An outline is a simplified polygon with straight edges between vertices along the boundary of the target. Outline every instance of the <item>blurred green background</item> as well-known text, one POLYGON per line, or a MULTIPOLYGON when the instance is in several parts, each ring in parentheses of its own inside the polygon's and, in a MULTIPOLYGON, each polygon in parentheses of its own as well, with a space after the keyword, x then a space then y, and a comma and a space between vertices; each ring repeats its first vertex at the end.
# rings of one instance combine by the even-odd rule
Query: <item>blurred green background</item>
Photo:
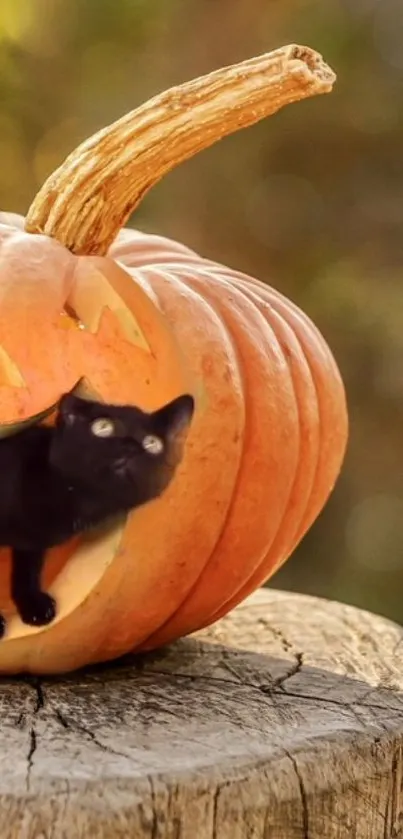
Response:
POLYGON ((0 0, 0 204, 4 210, 24 213, 40 184, 78 142, 160 90, 194 76, 291 42, 305 43, 319 50, 339 74, 334 94, 295 105, 260 124, 223 141, 171 174, 149 194, 132 221, 137 227, 177 238, 208 256, 262 278, 293 298, 316 322, 333 348, 347 387, 351 422, 351 440, 343 472, 328 506, 297 551, 275 578, 272 584, 344 600, 381 612, 403 622, 403 364, 403 95, 402 0, 154 0, 0 0))

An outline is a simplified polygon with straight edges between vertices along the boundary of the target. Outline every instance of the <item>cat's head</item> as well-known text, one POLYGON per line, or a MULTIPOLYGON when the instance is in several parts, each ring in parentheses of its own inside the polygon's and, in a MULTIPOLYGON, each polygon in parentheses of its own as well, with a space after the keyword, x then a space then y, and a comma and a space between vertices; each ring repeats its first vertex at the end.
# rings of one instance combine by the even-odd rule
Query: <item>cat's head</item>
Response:
POLYGON ((82 399, 70 393, 62 397, 59 406, 50 455, 52 465, 72 481, 90 489, 115 494, 130 506, 146 502, 160 495, 171 481, 182 458, 184 444, 194 410, 194 401, 191 395, 182 395, 158 410, 148 413, 134 406, 116 406, 82 399))

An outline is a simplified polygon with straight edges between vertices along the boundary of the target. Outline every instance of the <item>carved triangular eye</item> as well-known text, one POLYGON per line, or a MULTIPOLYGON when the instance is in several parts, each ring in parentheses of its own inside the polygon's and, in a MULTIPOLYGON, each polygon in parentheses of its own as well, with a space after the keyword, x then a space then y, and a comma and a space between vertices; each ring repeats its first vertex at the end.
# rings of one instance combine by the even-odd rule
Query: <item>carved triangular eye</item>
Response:
POLYGON ((164 444, 163 440, 159 437, 155 435, 146 435, 142 441, 142 445, 145 450, 152 455, 156 455, 161 454, 164 448, 164 444))
POLYGON ((115 426, 112 420, 105 418, 98 418, 91 423, 91 431, 95 436, 102 437, 106 438, 112 436, 115 432, 115 426))

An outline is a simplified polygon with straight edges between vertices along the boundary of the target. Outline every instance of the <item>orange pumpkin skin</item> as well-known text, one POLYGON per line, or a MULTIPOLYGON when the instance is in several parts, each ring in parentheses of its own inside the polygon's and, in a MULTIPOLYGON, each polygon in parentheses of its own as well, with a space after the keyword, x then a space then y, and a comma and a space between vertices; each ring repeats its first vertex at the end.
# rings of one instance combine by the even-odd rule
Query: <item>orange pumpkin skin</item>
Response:
MULTIPOLYGON (((59 313, 44 290, 44 310, 52 315, 40 344, 19 367, 26 378, 32 377, 30 396, 19 415, 22 419, 42 408, 82 375, 104 400, 134 402, 151 409, 187 389, 196 395, 197 409, 177 476, 162 498, 131 514, 103 566, 98 556, 99 575, 85 588, 83 568, 72 549, 52 552, 47 575, 61 591, 61 606, 57 621, 45 628, 18 632, 0 644, 0 671, 62 672, 92 662, 111 659, 133 648, 149 650, 216 620, 267 579, 289 555, 320 512, 333 487, 343 459, 347 436, 347 417, 343 384, 329 348, 310 320, 279 293, 257 281, 206 260, 174 241, 126 230, 119 235, 108 257, 75 257, 46 237, 22 235, 43 250, 45 264, 54 247, 59 313), (128 341, 121 331, 123 321, 106 306, 95 328, 84 330, 60 327, 61 309, 88 309, 82 290, 94 298, 104 282, 107 302, 111 287, 135 318, 141 334, 140 343, 128 341), (48 340, 65 348, 65 361, 54 363, 45 396, 39 383, 48 340), (35 375, 39 392, 32 390, 35 375)), ((0 394, 0 421, 15 421, 13 396, 8 402, 7 382, 0 394)), ((21 327, 21 309, 17 305, 8 312, 16 333, 21 327)), ((27 277, 37 264, 25 255, 22 273, 27 277)), ((6 347, 11 358, 16 348, 6 347)))
MULTIPOLYGON (((348 422, 344 389, 336 363, 323 337, 307 316, 279 292, 260 282, 228 268, 204 259, 183 245, 161 237, 123 229, 109 253, 129 269, 140 269, 158 296, 162 309, 172 324, 178 325, 183 317, 188 322, 184 299, 195 291, 219 314, 235 346, 243 392, 243 448, 226 517, 219 530, 212 554, 198 561, 193 548, 192 561, 195 579, 185 599, 178 599, 176 610, 157 631, 140 644, 140 649, 152 649, 217 620, 270 577, 292 552, 321 511, 336 481, 344 456, 348 432, 348 422), (172 286, 178 290, 173 306, 172 286)), ((209 500, 206 525, 210 525, 210 506, 209 500)), ((223 437, 227 433, 223 416, 223 437)))

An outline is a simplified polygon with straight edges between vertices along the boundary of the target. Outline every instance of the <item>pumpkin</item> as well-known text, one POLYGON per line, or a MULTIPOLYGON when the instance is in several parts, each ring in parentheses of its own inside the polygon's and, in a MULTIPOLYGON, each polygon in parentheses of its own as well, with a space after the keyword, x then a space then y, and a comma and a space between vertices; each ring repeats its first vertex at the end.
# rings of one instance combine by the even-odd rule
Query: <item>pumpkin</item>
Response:
POLYGON ((285 561, 319 514, 333 487, 342 463, 347 437, 347 417, 343 384, 328 345, 309 318, 279 292, 243 274, 207 260, 178 242, 121 227, 147 190, 176 164, 236 129, 246 126, 294 101, 331 90, 335 76, 319 55, 306 47, 290 46, 211 74, 161 94, 81 145, 44 184, 25 218, 6 213, 0 219, 0 434, 13 433, 48 413, 62 394, 81 380, 88 391, 105 400, 153 409, 187 390, 195 395, 197 407, 177 476, 162 497, 130 514, 118 527, 84 537, 49 553, 44 582, 58 602, 58 616, 49 626, 37 628, 22 624, 9 602, 9 554, 3 549, 0 564, 0 608, 8 618, 7 636, 0 642, 0 671, 57 672, 113 658, 133 649, 152 649, 216 620, 262 583, 285 561))

